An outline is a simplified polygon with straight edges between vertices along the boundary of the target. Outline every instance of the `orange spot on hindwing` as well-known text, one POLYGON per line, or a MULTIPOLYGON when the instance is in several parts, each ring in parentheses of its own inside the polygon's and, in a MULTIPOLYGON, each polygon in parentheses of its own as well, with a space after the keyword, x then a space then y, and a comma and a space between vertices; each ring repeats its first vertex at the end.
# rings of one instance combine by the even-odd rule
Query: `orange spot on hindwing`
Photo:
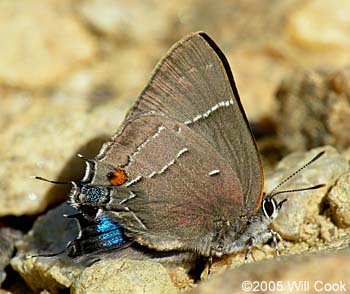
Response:
POLYGON ((108 179, 111 184, 111 185, 118 186, 124 184, 127 180, 127 175, 125 171, 121 169, 117 169, 113 172, 110 172, 107 176, 108 179))

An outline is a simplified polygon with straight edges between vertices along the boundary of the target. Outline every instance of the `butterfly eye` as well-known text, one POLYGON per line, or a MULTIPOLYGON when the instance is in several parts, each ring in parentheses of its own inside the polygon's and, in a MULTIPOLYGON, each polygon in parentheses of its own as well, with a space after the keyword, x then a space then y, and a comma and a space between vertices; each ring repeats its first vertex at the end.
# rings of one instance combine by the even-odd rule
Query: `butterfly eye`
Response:
POLYGON ((276 203, 274 199, 265 199, 262 204, 264 215, 268 218, 272 218, 274 219, 277 215, 277 207, 276 203))

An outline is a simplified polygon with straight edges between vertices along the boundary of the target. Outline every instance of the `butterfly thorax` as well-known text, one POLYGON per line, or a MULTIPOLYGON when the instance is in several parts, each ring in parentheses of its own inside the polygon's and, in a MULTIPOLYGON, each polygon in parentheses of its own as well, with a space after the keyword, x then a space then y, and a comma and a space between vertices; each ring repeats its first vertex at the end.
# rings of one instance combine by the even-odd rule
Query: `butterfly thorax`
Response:
POLYGON ((277 217, 280 207, 276 204, 274 200, 269 198, 269 196, 265 196, 262 205, 255 213, 249 214, 245 214, 238 218, 233 223, 227 222, 222 222, 212 243, 211 250, 211 254, 219 257, 225 254, 229 254, 243 250, 255 244, 262 244, 267 242, 272 236, 272 231, 269 227, 270 223, 277 217))

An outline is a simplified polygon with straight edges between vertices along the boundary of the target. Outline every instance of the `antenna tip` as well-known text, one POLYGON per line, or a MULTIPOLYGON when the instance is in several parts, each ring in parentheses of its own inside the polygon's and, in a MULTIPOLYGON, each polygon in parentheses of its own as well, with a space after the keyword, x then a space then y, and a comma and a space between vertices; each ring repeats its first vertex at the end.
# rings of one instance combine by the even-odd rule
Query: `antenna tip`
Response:
POLYGON ((317 154, 314 159, 315 160, 319 158, 325 154, 326 152, 327 154, 327 150, 323 150, 317 154))
POLYGON ((39 176, 30 176, 30 178, 43 181, 49 181, 49 180, 39 176))

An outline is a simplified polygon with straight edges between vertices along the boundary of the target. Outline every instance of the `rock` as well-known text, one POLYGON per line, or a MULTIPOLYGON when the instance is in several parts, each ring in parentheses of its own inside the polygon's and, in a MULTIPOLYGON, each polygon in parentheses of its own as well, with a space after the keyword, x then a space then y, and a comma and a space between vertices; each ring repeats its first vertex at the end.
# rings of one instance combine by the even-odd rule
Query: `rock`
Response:
POLYGON ((350 250, 346 249, 338 252, 326 252, 296 256, 283 257, 257 263, 245 265, 237 269, 231 270, 219 275, 213 277, 207 281, 203 282, 196 288, 189 292, 192 294, 203 294, 218 293, 222 294, 235 293, 299 293, 326 293, 325 288, 332 293, 344 293, 348 291, 350 274, 349 276, 348 265, 345 261, 350 258, 350 250), (300 289, 296 289, 297 285, 299 285, 300 289), (341 284, 343 288, 338 289, 341 284), (332 284, 334 288, 329 288, 332 284))
POLYGON ((265 191, 269 192, 291 174, 314 157, 319 152, 326 150, 326 154, 306 168, 276 191, 290 190, 314 186, 320 184, 325 184, 326 188, 302 192, 283 194, 277 195, 276 199, 281 200, 287 198, 288 200, 283 206, 278 217, 273 223, 273 228, 279 232, 284 239, 296 241, 301 240, 308 242, 312 246, 319 241, 321 235, 320 232, 324 226, 331 231, 335 231, 335 227, 330 221, 324 213, 322 206, 327 190, 332 187, 337 179, 348 170, 348 164, 345 159, 333 148, 329 146, 324 146, 305 153, 294 153, 284 158, 277 166, 273 174, 268 176, 265 182, 265 191), (326 227, 328 223, 330 228, 326 227))
POLYGON ((171 4, 167 2, 156 0, 149 1, 146 6, 141 0, 125 1, 101 0, 89 0, 83 2, 78 6, 78 10, 82 17, 94 28, 98 31, 104 34, 115 37, 119 40, 148 41, 160 40, 166 37, 173 24, 176 17, 176 12, 171 4), (141 23, 148 25, 140 25, 141 23))
POLYGON ((231 52, 227 52, 227 56, 230 62, 231 66, 245 111, 248 117, 250 122, 260 122, 267 118, 271 118, 277 109, 275 93, 280 84, 281 77, 290 73, 290 69, 277 57, 267 51, 269 50, 247 48, 241 47, 243 48, 234 48, 231 52), (251 64, 254 64, 254 69, 252 72, 251 64), (255 85, 252 87, 248 86, 250 85, 255 85))
POLYGON ((276 115, 277 129, 278 136, 288 151, 305 150, 322 145, 332 145, 342 150, 350 147, 350 139, 346 130, 350 130, 350 89, 349 85, 350 73, 350 68, 344 68, 336 71, 311 71, 298 73, 283 82, 277 94, 279 106, 279 110, 276 115))
POLYGON ((349 32, 350 28, 350 20, 347 13, 350 9, 350 1, 342 0, 337 1, 337 5, 326 0, 314 0, 306 2, 297 10, 289 16, 288 31, 289 29, 290 36, 297 44, 303 47, 310 47, 314 49, 323 49, 330 50, 340 48, 349 50, 350 48, 349 32))
POLYGON ((51 85, 55 83, 73 68, 92 59, 96 52, 96 46, 91 36, 74 17, 72 13, 60 3, 51 1, 47 2, 32 0, 24 2, 16 0, 12 1, 2 1, 0 5, 0 39, 3 40, 0 44, 0 82, 10 86, 28 88, 34 89, 51 85))
POLYGON ((331 190, 328 194, 327 201, 330 207, 332 219, 338 227, 343 228, 350 228, 350 174, 349 172, 340 177, 336 184, 331 190))
POLYGON ((75 282, 72 287, 71 293, 75 294, 110 293, 142 293, 146 294, 167 293, 178 293, 177 289, 173 285, 168 274, 161 264, 148 261, 116 260, 107 260, 105 261, 96 263, 82 272, 80 276, 75 282))
POLYGON ((4 270, 10 263, 11 258, 14 253, 15 247, 15 241, 19 240, 22 236, 21 232, 13 229, 4 227, 5 228, 0 228, 0 287, 6 277, 6 273, 4 270))
POLYGON ((50 204, 62 201, 67 195, 70 185, 54 185, 37 181, 29 177, 36 175, 43 176, 47 178, 66 181, 82 179, 85 163, 76 157, 76 153, 81 153, 87 157, 94 157, 103 143, 116 131, 124 116, 125 108, 120 102, 113 100, 97 106, 91 109, 88 101, 67 102, 65 98, 49 100, 30 97, 26 109, 0 136, 1 143, 0 150, 0 157, 2 164, 0 168, 0 184, 1 188, 0 207, 0 216, 11 215, 36 214, 42 212, 50 204))
POLYGON ((295 68, 304 69, 334 66, 335 67, 342 67, 348 65, 349 62, 348 55, 350 43, 347 36, 350 25, 350 22, 346 14, 349 9, 349 2, 342 0, 338 1, 336 5, 326 0, 312 0, 305 2, 298 2, 291 6, 285 17, 284 21, 281 25, 282 30, 278 39, 267 41, 275 48, 286 56, 289 64, 295 68))
POLYGON ((22 242, 17 244, 17 255, 11 261, 12 268, 19 273, 29 287, 36 293, 40 290, 47 289, 52 293, 56 293, 70 286, 83 270, 84 266, 75 263, 74 260, 66 256, 48 257, 29 257, 33 255, 57 253, 63 250, 69 241, 73 240, 78 235, 78 228, 76 222, 72 219, 65 219, 62 214, 72 214, 76 211, 66 204, 64 204, 52 210, 45 215, 38 218, 30 232, 25 237, 22 242))
MULTIPOLYGON (((63 290, 69 287, 73 282, 79 275, 82 270, 78 265, 74 265, 70 260, 63 262, 62 261, 58 262, 53 258, 46 258, 46 261, 42 262, 37 262, 35 258, 21 259, 16 257, 11 260, 12 267, 19 273, 26 283, 31 289, 35 293, 43 289, 46 289, 50 291, 50 293, 58 293, 63 290)), ((44 257, 40 258, 43 259, 44 257)))

